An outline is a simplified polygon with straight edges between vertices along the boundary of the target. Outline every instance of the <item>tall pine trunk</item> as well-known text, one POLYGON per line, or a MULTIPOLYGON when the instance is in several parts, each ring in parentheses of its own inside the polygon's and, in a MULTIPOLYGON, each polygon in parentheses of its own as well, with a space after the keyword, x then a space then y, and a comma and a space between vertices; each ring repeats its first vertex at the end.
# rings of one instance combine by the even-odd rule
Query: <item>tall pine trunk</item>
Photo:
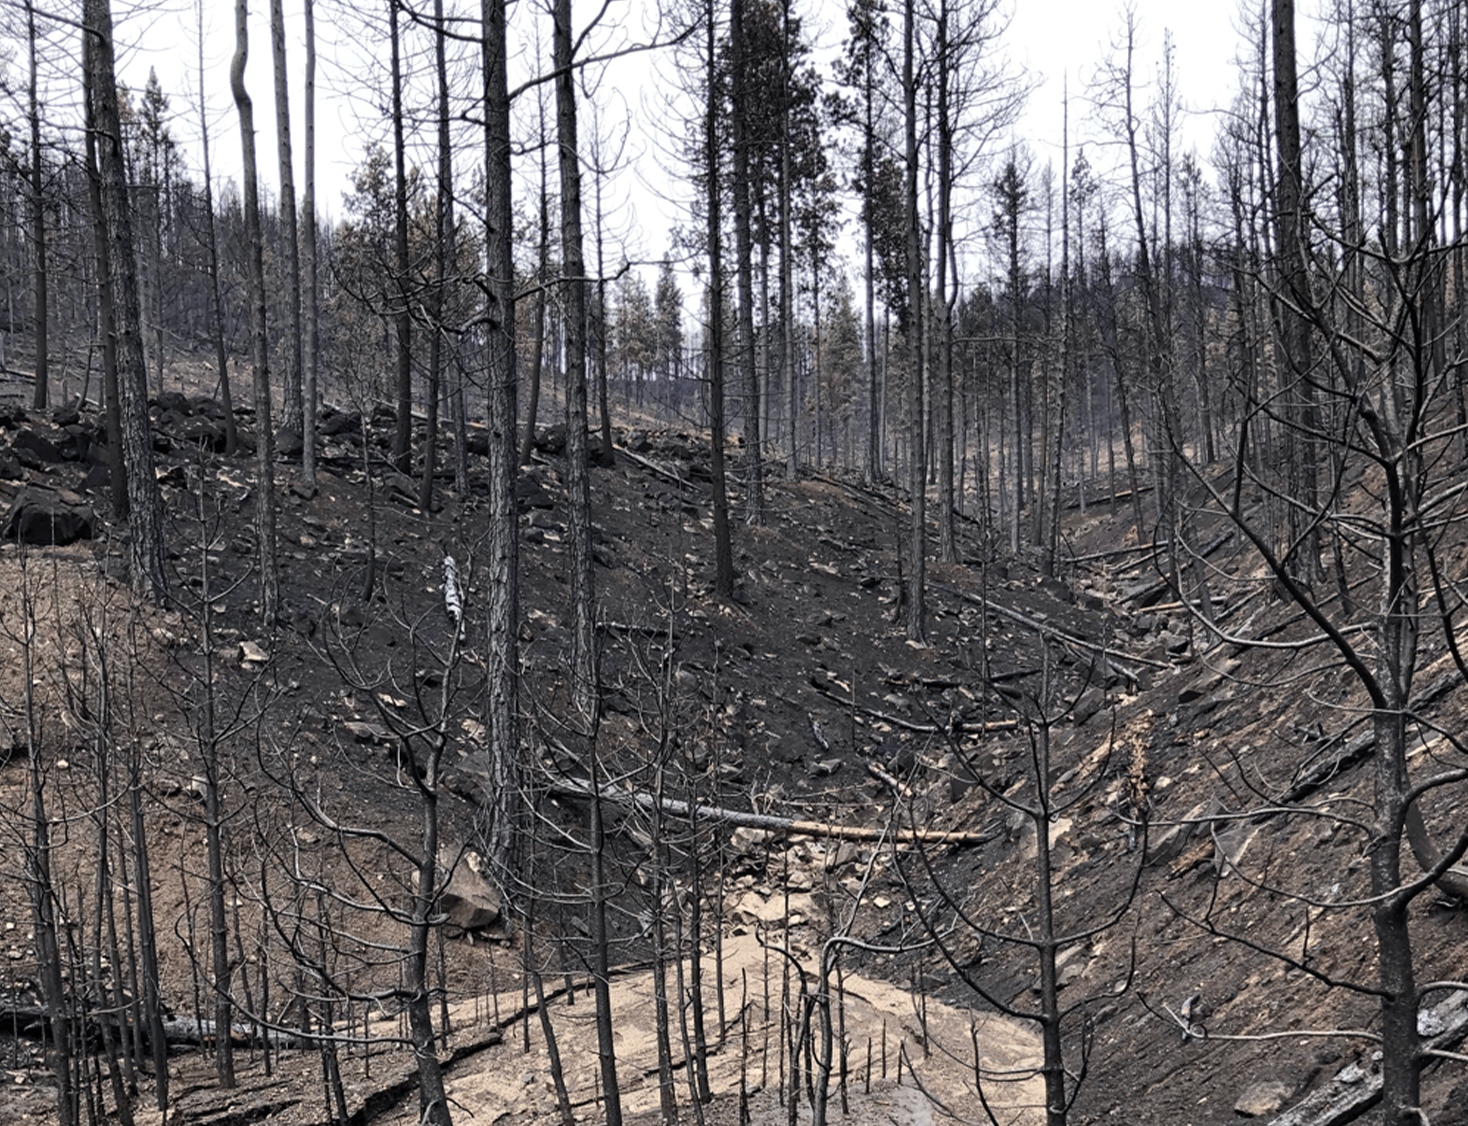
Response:
POLYGON ((284 374, 283 427, 300 433, 303 419, 302 392, 302 351, 301 274, 290 125, 288 81, 286 66, 284 21, 282 0, 270 0, 270 18, 280 186, 280 217, 287 291, 287 321, 284 353, 287 369, 284 374))
POLYGON ((112 24, 108 0, 87 0, 85 14, 90 50, 90 91, 94 106, 102 217, 104 226, 112 308, 122 462, 125 469, 128 508, 130 585, 136 595, 160 603, 169 593, 164 563, 163 510, 155 472, 142 339, 138 280, 113 55, 112 24))
POLYGON ((491 758, 490 807, 484 838, 486 852, 507 902, 522 893, 516 882, 517 826, 521 779, 518 700, 519 675, 518 526, 515 485, 518 458, 514 276, 512 237, 511 139, 507 65, 507 0, 483 0, 481 11, 485 121, 486 262, 485 297, 489 445, 488 588, 487 732, 491 758))
POLYGON ((907 330, 909 360, 908 385, 908 478, 910 496, 909 565, 906 616, 907 639, 918 642, 925 641, 926 523, 926 448, 924 422, 925 349, 923 343, 923 263, 918 211, 917 83, 915 73, 915 0, 905 0, 903 40, 903 94, 904 98, 906 267, 909 313, 907 330))
POLYGON ((561 192, 562 256, 566 351, 566 483, 568 495, 569 563, 573 620, 571 665, 572 703, 586 735, 594 737, 598 716, 597 649, 587 429, 587 308, 581 208, 581 186, 569 0, 556 0, 554 34, 558 141, 561 192))
POLYGON ((762 524, 764 519, 761 436, 761 398, 757 366, 753 311, 754 303, 753 275, 752 204, 750 193, 750 97, 745 27, 745 0, 730 0, 731 22, 730 40, 733 92, 732 119, 733 177, 740 358, 745 396, 742 409, 746 451, 746 519, 751 524, 762 524))
POLYGON ((317 238, 315 206, 315 86, 316 54, 314 30, 314 0, 303 0, 306 61, 304 83, 304 188, 301 217, 301 234, 305 248, 301 255, 302 311, 302 480, 309 490, 316 487, 316 425, 318 406, 319 323, 317 238))
POLYGON ((262 234, 260 223, 253 106, 243 80, 248 57, 248 0, 235 0, 236 48, 231 67, 231 87, 240 123, 242 150, 246 269, 251 328, 257 464, 256 511, 257 555, 259 570, 259 611, 263 624, 274 626, 279 602, 279 573, 276 539, 276 506, 274 474, 274 447, 262 234))
POLYGON ((203 164, 203 178, 205 238, 209 276, 209 329, 215 355, 219 392, 225 428, 225 456, 234 457, 238 449, 238 428, 234 413, 224 332, 225 318, 219 256, 216 217, 212 187, 211 149, 209 136, 208 115, 204 97, 203 0, 196 0, 196 16, 198 31, 197 75, 199 94, 200 139, 203 164))
POLYGON ((395 395, 395 426, 391 452, 393 464, 401 472, 408 473, 411 468, 412 404, 412 346, 411 315, 408 295, 411 287, 408 230, 407 185, 404 125, 399 0, 389 0, 391 52, 391 91, 394 168, 394 269, 397 297, 393 318, 396 344, 395 395))
POLYGON ((715 596, 726 601, 734 594, 735 576, 729 515, 725 448, 725 351, 722 192, 720 152, 718 68, 714 0, 707 0, 705 58, 707 79, 704 127, 704 185, 707 197, 709 274, 706 367, 709 400, 710 460, 715 551, 715 596))

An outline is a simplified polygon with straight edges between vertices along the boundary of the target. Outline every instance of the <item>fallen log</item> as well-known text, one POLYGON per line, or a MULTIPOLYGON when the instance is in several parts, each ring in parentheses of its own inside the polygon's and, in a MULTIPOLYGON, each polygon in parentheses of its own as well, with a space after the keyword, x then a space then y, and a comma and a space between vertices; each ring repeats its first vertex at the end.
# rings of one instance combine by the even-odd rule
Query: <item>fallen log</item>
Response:
MULTIPOLYGON (((976 845, 994 839, 996 830, 969 831, 930 829, 899 829, 875 826, 854 826, 749 812, 705 805, 694 805, 677 799, 663 798, 660 802, 651 795, 606 784, 600 791, 601 800, 617 806, 652 811, 659 808, 665 813, 677 817, 696 817, 707 821, 763 830, 781 834, 795 834, 832 839, 856 841, 891 841, 901 844, 943 844, 976 845)), ((559 796, 588 799, 594 796, 589 780, 566 775, 553 775, 547 772, 548 790, 559 796)), ((569 754, 563 746, 560 751, 569 754)))
POLYGON ((1032 618, 994 601, 950 587, 934 584, 933 588, 973 604, 978 605, 1043 635, 1048 635, 1102 656, 1117 672, 1131 681, 1135 686, 1140 680, 1134 671, 1119 663, 1118 658, 1124 659, 1128 664, 1141 665, 1158 669, 1171 670, 1172 664, 1127 653, 1123 654, 1108 646, 1090 641, 1032 618))
MULTIPOLYGON (((1372 1073, 1353 1062, 1322 1086, 1293 1107, 1272 1119, 1268 1126, 1342 1126, 1359 1118, 1377 1104, 1381 1097, 1382 1079, 1379 1072, 1372 1073)), ((1437 1005, 1419 1012, 1419 1027, 1433 1032, 1423 1037, 1423 1050, 1451 1051, 1468 1036, 1468 993, 1456 992, 1437 1005)))
POLYGON ((624 457, 653 474, 675 484, 685 491, 704 501, 709 500, 701 489, 678 473, 652 460, 641 456, 621 446, 614 446, 616 453, 624 457))
POLYGON ((854 706, 849 698, 842 697, 820 682, 818 678, 811 677, 809 681, 812 687, 824 696, 845 708, 854 707, 861 714, 899 728, 921 734, 940 734, 951 730, 955 734, 978 734, 1015 730, 1018 726, 1018 719, 979 722, 957 721, 949 727, 937 724, 915 722, 858 704, 854 706))
MULTIPOLYGON (((50 1018, 45 1008, 34 1005, 11 1005, 0 1007, 0 1029, 17 1036, 40 1039, 49 1034, 50 1018)), ((215 1043, 215 1025, 213 1021, 201 1021, 181 1016, 165 1016, 161 1022, 164 1042, 171 1047, 201 1047, 215 1043)), ((298 1034, 278 1031, 263 1031, 247 1023, 236 1023, 231 1028, 231 1041, 240 1046, 260 1045, 265 1042, 276 1048, 302 1049, 316 1045, 318 1041, 298 1034)), ((82 1021, 82 1035, 89 1040, 98 1038, 103 1024, 110 1026, 115 1033, 131 1028, 130 1024, 113 1017, 85 1014, 82 1021)), ((146 1045, 150 1038, 151 1027, 146 1023, 142 1027, 143 1040, 146 1045)), ((75 1014, 67 1013, 68 1022, 75 1020, 75 1014)))
MULTIPOLYGON (((235 1046, 244 1047, 268 1045, 275 1048, 298 1050, 319 1047, 322 1039, 276 1029, 265 1029, 247 1022, 236 1022, 230 1026, 230 1040, 235 1046)), ((207 1047, 215 1045, 217 1037, 215 1021, 174 1016, 165 1018, 162 1023, 165 1042, 170 1046, 193 1047, 207 1047)))
MULTIPOLYGON (((1128 593, 1126 599, 1135 603, 1141 607, 1155 609, 1154 603, 1163 593, 1172 588, 1172 578, 1165 576, 1128 593)), ((1232 528, 1217 536, 1198 552, 1197 558, 1206 559, 1231 540, 1236 535, 1232 528)))
MULTIPOLYGON (((1255 822, 1262 822, 1295 806, 1333 780, 1373 756, 1376 750, 1376 736, 1373 730, 1367 730, 1344 742, 1339 751, 1318 762, 1299 777, 1277 800, 1277 804, 1255 817, 1255 822)), ((1439 851, 1432 841, 1424 819, 1419 799, 1406 809, 1404 830, 1415 859, 1424 873, 1431 873, 1439 865, 1439 851)), ((1452 864, 1445 868, 1435 881, 1437 887, 1446 894, 1461 899, 1468 899, 1468 865, 1452 864)), ((1455 680, 1454 674, 1447 674, 1424 693, 1419 703, 1436 701, 1455 680)), ((1335 737, 1329 745, 1334 746, 1343 739, 1343 735, 1335 737)))

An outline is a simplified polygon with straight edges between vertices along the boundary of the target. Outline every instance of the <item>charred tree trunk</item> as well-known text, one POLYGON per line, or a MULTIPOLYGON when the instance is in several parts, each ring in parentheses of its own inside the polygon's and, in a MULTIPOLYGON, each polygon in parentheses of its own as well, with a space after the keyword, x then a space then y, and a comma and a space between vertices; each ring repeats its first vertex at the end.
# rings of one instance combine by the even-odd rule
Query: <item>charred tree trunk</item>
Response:
POLYGON ((724 304, 725 300, 722 231, 722 194, 720 154, 719 103, 714 0, 706 0, 706 40, 707 100, 704 123, 704 174, 709 222, 708 238, 709 274, 708 298, 709 312, 706 357, 709 403, 710 459, 715 550, 715 596, 726 601, 734 595, 735 577, 729 516, 725 448, 725 343, 724 304))
POLYGON ((303 293, 302 382, 302 481, 310 490, 316 488, 316 431, 318 407, 319 314, 318 285, 317 225, 315 207, 315 91, 316 53, 314 30, 314 0, 303 0, 306 65, 304 81, 304 157, 305 179, 301 218, 304 252, 301 256, 303 293))
POLYGON ((412 402, 412 361, 411 316, 408 299, 410 262, 408 232, 407 185, 402 92, 403 82, 401 56, 399 0, 389 0, 390 25, 392 126, 394 149, 394 272, 396 276, 397 302, 394 318, 396 348, 395 401, 396 418, 391 454, 394 465, 401 472, 408 473, 411 469, 412 402))
POLYGON ((482 10, 485 129, 487 275, 485 282, 489 442, 488 589, 487 724, 491 763, 491 808, 484 834, 487 855, 507 899, 521 891, 516 885, 516 832, 521 784, 518 696, 519 657, 518 530, 515 484, 518 457, 514 277, 512 246, 511 131, 507 71, 507 0, 483 0, 482 10))
POLYGON ((197 76, 200 93, 199 110, 203 174, 205 238, 209 274, 210 332, 214 349, 220 398, 225 428, 225 456, 234 457, 238 450, 238 430, 234 413, 224 332, 225 318, 217 236, 216 212, 212 189, 211 152, 207 109, 204 98, 204 69, 202 0, 198 0, 197 12, 199 25, 197 76))
POLYGON ((565 453, 569 514, 570 578, 573 620, 571 665, 572 703, 587 735, 594 737, 599 707, 594 575, 591 536, 587 393, 586 287, 581 214, 581 186, 569 0, 556 0, 554 36, 558 138, 562 215, 562 265, 565 276, 566 392, 567 443, 565 453))
POLYGON ((259 606, 262 623, 274 626, 279 605, 279 573, 276 539, 276 503, 274 483, 274 452, 262 232, 260 224, 257 173, 252 101, 243 82, 248 56, 248 0, 235 0, 236 48, 231 67, 231 87, 239 118, 242 141, 247 278, 251 324, 257 467, 256 525, 259 567, 259 606))
POLYGON ((38 92, 38 44, 34 0, 25 0, 26 21, 29 41, 27 98, 30 133, 30 207, 33 292, 34 380, 32 407, 37 410, 45 409, 49 401, 49 367, 48 350, 49 302, 43 165, 41 143, 41 108, 38 92))
POLYGON ((280 186, 280 217, 287 291, 287 321, 284 353, 287 369, 284 375, 283 427, 301 434, 304 414, 302 403, 302 347, 301 274, 292 152, 283 9, 282 0, 270 0, 270 18, 280 186))
POLYGON ((731 22, 730 38, 733 96, 731 125, 734 166, 733 182, 740 355, 745 399, 742 407, 746 452, 746 519, 751 524, 763 524, 764 516, 760 415, 761 398, 756 359, 754 320, 752 213, 750 174, 749 104, 747 47, 744 26, 746 0, 730 0, 731 22))
POLYGON ((906 630, 908 639, 919 643, 925 641, 926 525, 926 445, 924 437, 924 401, 925 349, 923 343, 923 264, 918 212, 917 90, 915 72, 915 0, 904 0, 903 87, 905 113, 905 218, 909 315, 908 334, 909 359, 908 422, 910 517, 906 630))
POLYGON ((90 86, 93 99, 101 199, 106 238, 117 371, 117 390, 122 460, 125 467, 128 502, 130 584, 136 595, 160 603, 169 593, 164 561, 163 510, 155 472, 142 340, 138 281, 113 56, 112 24, 108 0, 87 0, 85 11, 90 52, 90 86))

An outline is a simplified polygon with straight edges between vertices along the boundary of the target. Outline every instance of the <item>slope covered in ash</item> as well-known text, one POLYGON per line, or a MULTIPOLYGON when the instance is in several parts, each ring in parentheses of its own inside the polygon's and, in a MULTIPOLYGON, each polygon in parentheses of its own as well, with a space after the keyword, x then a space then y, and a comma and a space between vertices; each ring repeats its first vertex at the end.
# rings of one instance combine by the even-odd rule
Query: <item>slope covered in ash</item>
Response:
MULTIPOLYGON (((654 916, 687 924, 690 900, 702 904, 704 949, 713 958, 715 929, 756 934, 813 964, 834 934, 853 938, 842 965, 911 993, 911 1018, 890 1028, 918 1080, 965 1082, 974 1060, 932 1051, 922 1027, 923 997, 977 1013, 1038 1011, 1041 857, 1050 864, 1059 949, 1062 1042, 1071 1072, 1086 1068, 1072 1120, 1212 1124, 1293 1104, 1352 1070, 1367 1084, 1373 1069, 1375 950, 1364 894, 1371 750, 1361 688, 1328 649, 1284 644, 1317 633, 1222 525, 1204 527, 1218 635, 1205 630, 1168 592, 1165 557, 1137 542, 1125 507, 1068 508, 1056 578, 1000 553, 965 519, 960 562, 930 564, 929 637, 909 643, 900 622, 905 498, 837 474, 768 482, 768 522, 736 528, 737 598, 715 599, 706 443, 693 434, 621 432, 620 457, 592 473, 604 707, 596 751, 607 776, 614 960, 635 972, 655 951, 654 916), (652 819, 646 799, 657 794, 705 808, 652 819), (1266 649, 1231 643, 1229 636, 1270 639, 1266 649)), ((326 418, 320 490, 296 489, 280 467, 283 623, 266 630, 254 614, 253 468, 207 451, 211 405, 183 400, 155 411, 177 604, 157 611, 132 605, 118 579, 125 526, 108 518, 92 417, 0 414, 0 504, 12 529, 1 553, 8 832, 0 871, 24 871, 29 745, 37 746, 53 804, 77 828, 57 841, 57 875, 88 937, 101 778, 124 745, 145 806, 165 1001, 183 1015, 199 1005, 202 949, 201 702, 212 699, 228 768, 225 789, 240 956, 254 1001, 268 976, 279 1014, 298 985, 283 938, 260 924, 306 886, 382 903, 388 912, 327 911, 333 926, 360 939, 357 987, 368 993, 390 977, 407 866, 386 844, 415 841, 422 803, 402 741, 432 717, 450 739, 440 815, 447 849, 474 848, 484 806, 479 706, 483 468, 473 456, 467 490, 442 479, 433 513, 416 508, 417 487, 381 459, 390 419, 326 418), (461 646, 442 608, 444 555, 456 558, 467 617, 461 646), (66 546, 13 542, 38 504, 37 528, 74 519, 78 536, 66 546), (104 662, 119 706, 103 732, 94 705, 104 662), (296 882, 262 870, 261 859, 295 863, 296 882), (369 560, 380 580, 362 596, 369 560)), ((493 895, 443 930, 441 974, 460 1044, 493 995, 517 994, 526 964, 579 982, 586 968, 586 740, 566 723, 569 607, 561 462, 552 442, 520 476, 526 772, 540 827, 524 875, 538 891, 527 960, 525 921, 495 922, 493 895)), ((1465 919, 1456 903, 1428 893, 1412 907, 1420 980, 1459 978, 1465 919)), ((1461 727, 1462 685, 1447 651, 1426 653, 1417 771, 1428 775, 1444 751, 1433 729, 1461 727)), ((25 885, 7 875, 8 1005, 17 1014, 37 1007, 25 885)), ((22 1035, 8 1046, 16 1087, 45 1107, 48 1076, 38 1043, 22 1035)), ((181 1059, 180 1121, 217 1121, 202 1060, 181 1059)), ((1429 1070, 1427 1114, 1442 1122, 1467 1093, 1461 1061, 1429 1070)), ((278 1120, 320 1121, 319 1070, 301 1064, 278 1120)), ((776 956, 763 1016, 766 1085, 778 1084, 767 1053, 790 976, 776 956)), ((1429 796, 1426 827, 1442 841, 1458 832, 1451 802, 1429 796)), ((386 1067, 352 1087, 361 1108, 392 1087, 386 1067)), ((515 1055, 484 1047, 458 1068, 515 1068, 515 1055)), ((595 1117, 595 1083, 579 1064, 581 1113, 595 1117)), ((848 1064, 859 1071, 865 1044, 851 1042, 848 1064)))

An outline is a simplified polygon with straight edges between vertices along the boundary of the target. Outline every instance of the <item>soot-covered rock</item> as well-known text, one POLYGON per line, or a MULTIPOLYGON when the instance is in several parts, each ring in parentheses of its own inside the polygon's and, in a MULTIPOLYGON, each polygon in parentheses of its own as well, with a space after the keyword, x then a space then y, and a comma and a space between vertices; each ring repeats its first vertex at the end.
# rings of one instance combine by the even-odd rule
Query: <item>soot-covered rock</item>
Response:
POLYGON ((12 506, 4 526, 3 539, 33 545, 65 545, 81 539, 89 539, 93 536, 94 518, 91 507, 75 494, 33 487, 22 490, 12 506))

